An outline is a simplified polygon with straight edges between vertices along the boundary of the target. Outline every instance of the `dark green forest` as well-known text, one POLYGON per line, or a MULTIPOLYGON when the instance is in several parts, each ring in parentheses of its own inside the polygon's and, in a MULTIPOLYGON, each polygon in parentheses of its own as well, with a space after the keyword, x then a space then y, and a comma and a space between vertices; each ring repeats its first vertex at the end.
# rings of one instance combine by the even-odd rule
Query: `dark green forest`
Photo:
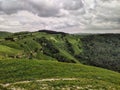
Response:
POLYGON ((104 34, 100 35, 89 35, 82 38, 81 39, 83 47, 82 46, 83 52, 81 54, 76 56, 82 63, 91 65, 105 68, 113 70, 120 72, 120 35, 118 34, 104 34))

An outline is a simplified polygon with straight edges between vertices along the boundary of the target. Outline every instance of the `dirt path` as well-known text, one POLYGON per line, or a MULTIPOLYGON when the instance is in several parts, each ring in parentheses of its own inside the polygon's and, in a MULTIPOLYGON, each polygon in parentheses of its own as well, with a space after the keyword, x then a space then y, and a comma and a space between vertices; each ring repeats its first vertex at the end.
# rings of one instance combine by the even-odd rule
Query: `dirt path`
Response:
MULTIPOLYGON (((61 80, 65 81, 70 80, 68 81, 76 80, 80 80, 77 78, 52 78, 48 79, 45 79, 35 80, 36 82, 40 82, 51 81, 57 81, 61 80)), ((34 81, 19 81, 20 82, 10 83, 4 84, 0 84, 1 86, 6 87, 11 86, 9 85, 20 84, 24 84, 29 83, 34 81)))

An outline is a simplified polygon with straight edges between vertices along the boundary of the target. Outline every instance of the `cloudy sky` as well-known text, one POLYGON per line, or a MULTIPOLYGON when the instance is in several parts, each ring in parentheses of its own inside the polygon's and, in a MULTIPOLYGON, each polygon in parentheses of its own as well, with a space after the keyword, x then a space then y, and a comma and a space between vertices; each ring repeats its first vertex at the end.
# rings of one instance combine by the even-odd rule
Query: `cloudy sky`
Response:
POLYGON ((33 31, 43 29, 48 29, 52 30, 61 31, 72 33, 120 33, 120 0, 0 0, 0 31, 18 32, 19 31, 33 31))

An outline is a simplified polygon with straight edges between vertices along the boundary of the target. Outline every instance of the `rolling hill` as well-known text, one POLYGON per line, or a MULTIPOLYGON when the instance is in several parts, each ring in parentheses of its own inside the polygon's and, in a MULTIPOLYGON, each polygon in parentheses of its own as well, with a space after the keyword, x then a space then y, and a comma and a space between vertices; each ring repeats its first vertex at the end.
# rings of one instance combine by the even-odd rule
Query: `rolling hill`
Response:
POLYGON ((76 63, 82 63, 87 65, 91 65, 99 67, 101 67, 116 71, 120 72, 120 35, 118 34, 113 34, 89 35, 80 35, 70 34, 59 32, 52 31, 48 30, 40 30, 37 32, 21 32, 12 34, 4 38, 0 41, 0 45, 11 48, 21 51, 21 53, 13 55, 8 55, 8 54, 1 56, 0 57, 2 57, 2 59, 7 58, 4 56, 8 56, 8 58, 16 58, 37 59, 52 60, 56 60, 61 62, 76 63))
POLYGON ((7 33, 0 32, 0 90, 18 90, 16 89, 23 90, 31 90, 35 89, 38 90, 42 90, 46 89, 49 90, 53 89, 58 90, 64 89, 77 90, 82 90, 80 89, 86 90, 90 89, 94 90, 98 89, 99 90, 119 90, 120 88, 120 73, 116 72, 120 72, 120 35, 118 34, 111 34, 89 35, 83 35, 69 34, 61 32, 57 32, 48 30, 40 30, 36 32, 29 32, 9 33, 5 34, 7 33), (102 67, 103 68, 96 68, 98 67, 102 67), (93 67, 93 66, 97 66, 97 67, 93 67), (87 65, 82 65, 85 64, 87 65), (111 70, 106 70, 109 69, 111 70), (114 71, 109 71, 112 70, 114 71))
POLYGON ((81 52, 80 43, 79 45, 78 43, 78 39, 74 37, 70 36, 72 35, 60 33, 56 34, 51 34, 51 33, 49 34, 45 32, 31 32, 33 33, 27 32, 22 33, 24 32, 20 33, 16 33, 10 36, 11 37, 6 37, 5 40, 1 41, 1 43, 0 44, 9 47, 21 50, 25 51, 24 52, 23 54, 24 58, 26 58, 33 59, 31 58, 44 59, 49 60, 49 59, 53 60, 57 60, 63 62, 77 63, 79 61, 71 54, 76 53, 77 53, 77 54, 81 52), (77 46, 74 44, 78 44, 78 45, 77 46))

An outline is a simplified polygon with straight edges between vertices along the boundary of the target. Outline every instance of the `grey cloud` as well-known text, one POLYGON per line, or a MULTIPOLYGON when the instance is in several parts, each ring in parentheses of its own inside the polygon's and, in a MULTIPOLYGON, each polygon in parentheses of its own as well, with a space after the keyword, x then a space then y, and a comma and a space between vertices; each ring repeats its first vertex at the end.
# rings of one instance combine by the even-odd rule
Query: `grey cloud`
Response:
POLYGON ((56 16, 59 12, 60 9, 58 9, 60 8, 52 4, 51 5, 47 4, 46 3, 45 1, 41 0, 38 1, 40 2, 35 2, 31 0, 18 0, 20 1, 16 0, 7 1, 3 0, 5 1, 0 1, 0 11, 2 11, 7 14, 11 14, 16 13, 19 11, 24 10, 29 11, 33 13, 38 14, 38 15, 43 17, 56 16))
POLYGON ((79 32, 82 28, 82 32, 85 31, 85 32, 95 30, 97 33, 97 30, 103 32, 103 30, 113 31, 114 33, 114 30, 120 30, 120 4, 119 6, 120 0, 0 0, 0 17, 5 18, 4 23, 1 22, 1 24, 0 28, 3 29, 5 29, 4 28, 9 30, 13 28, 15 31, 15 28, 23 29, 25 30, 30 28, 34 29, 33 30, 42 28, 55 29, 59 30, 60 29, 64 31, 65 30, 68 28, 73 28, 78 29, 76 28, 74 27, 78 27, 79 30, 76 31, 79 32), (16 24, 17 21, 20 25, 14 25, 14 29, 13 27, 10 23, 16 24), (10 22, 8 24, 8 21, 12 21, 10 22))
POLYGON ((83 8, 84 5, 81 0, 69 0, 71 1, 65 0, 65 2, 63 4, 63 8, 69 10, 77 10, 83 8))
POLYGON ((100 30, 104 30, 113 31, 114 33, 114 30, 120 30, 120 25, 119 24, 115 24, 115 26, 113 23, 109 24, 102 24, 101 22, 101 25, 94 25, 96 24, 92 25, 88 25, 87 28, 87 30, 97 30, 95 31, 100 30))
POLYGON ((6 0, 2 0, 1 2, 0 0, 0 11, 2 11, 7 14, 11 14, 16 13, 19 11, 24 10, 31 12, 35 14, 37 14, 42 17, 46 17, 53 16, 51 17, 58 16, 59 16, 61 12, 60 11, 61 9, 68 10, 75 10, 82 9, 84 5, 81 0, 67 0, 63 1, 63 2, 59 0, 55 0, 55 2, 59 1, 58 2, 57 4, 53 2, 54 1, 52 0, 53 1, 52 2, 53 3, 49 3, 49 2, 51 2, 50 0, 48 3, 48 1, 49 0, 18 0, 20 1, 16 0, 12 0, 10 1, 6 0), (62 7, 61 8, 59 3, 62 3, 62 7))
POLYGON ((15 13, 20 10, 24 10, 23 9, 24 4, 20 2, 18 2, 15 0, 7 1, 5 0, 0 2, 1 6, 0 4, 0 10, 7 14, 10 14, 15 13))
POLYGON ((32 5, 30 7, 32 8, 28 11, 33 11, 31 12, 36 13, 40 16, 45 17, 53 16, 57 16, 58 12, 59 14, 60 8, 58 6, 53 4, 53 3, 49 5, 49 4, 44 1, 39 0, 41 1, 39 2, 38 3, 33 1, 27 1, 29 0, 25 1, 30 5, 32 5))
POLYGON ((98 17, 96 19, 101 22, 105 22, 114 23, 119 23, 120 25, 120 17, 118 16, 119 17, 116 16, 112 17, 114 16, 110 16, 98 15, 98 17))

